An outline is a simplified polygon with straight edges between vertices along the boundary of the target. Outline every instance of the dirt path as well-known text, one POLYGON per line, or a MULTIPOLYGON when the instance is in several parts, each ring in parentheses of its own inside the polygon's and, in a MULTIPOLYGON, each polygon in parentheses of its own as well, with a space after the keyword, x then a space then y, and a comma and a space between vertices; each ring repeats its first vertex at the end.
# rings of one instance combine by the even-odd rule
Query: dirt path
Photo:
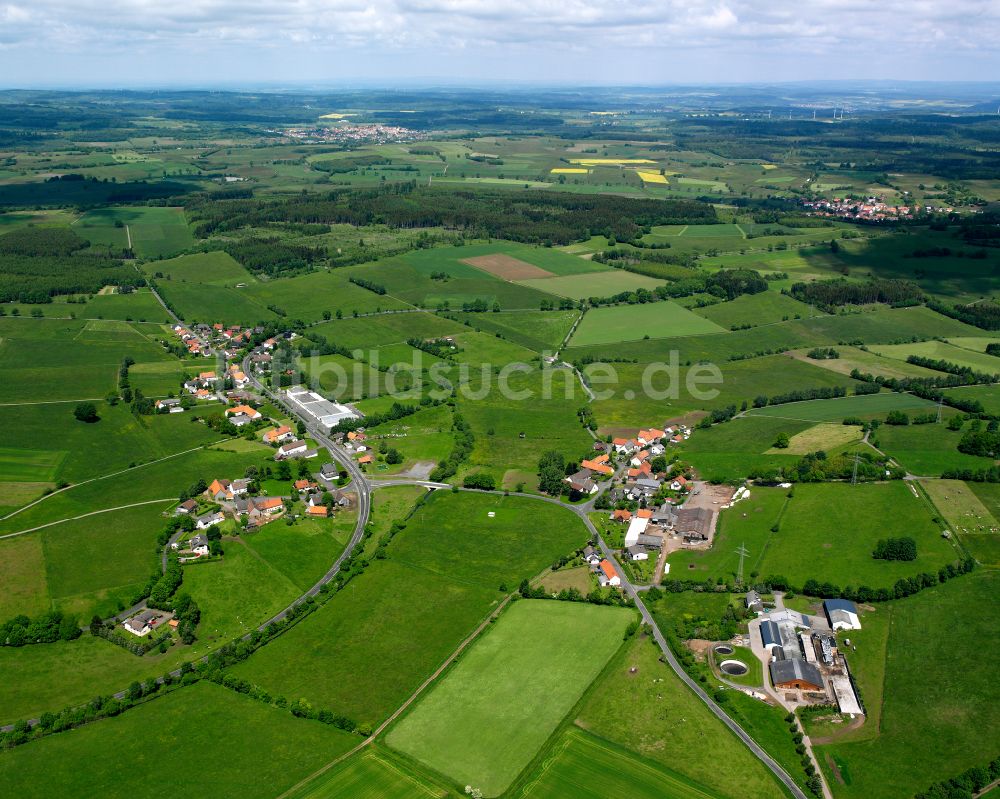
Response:
POLYGON ((282 794, 276 799, 287 799, 304 786, 369 745, 412 705, 419 697, 481 633, 490 624, 492 619, 499 615, 510 601, 514 594, 509 594, 496 608, 492 610, 474 631, 462 641, 459 645, 446 659, 405 701, 405 702, 374 730, 371 735, 352 749, 336 758, 305 778, 282 794))
POLYGON ((0 540, 16 537, 34 532, 64 523, 110 512, 148 505, 175 502, 177 498, 175 496, 166 498, 145 501, 108 508, 90 512, 76 516, 62 519, 51 522, 31 528, 11 533, 0 535, 0 540))
POLYGON ((229 438, 176 453, 139 465, 114 472, 98 477, 89 479, 57 489, 46 495, 0 518, 0 521, 4 521, 56 495, 74 488, 94 482, 107 479, 174 458, 223 443, 230 440, 229 438))

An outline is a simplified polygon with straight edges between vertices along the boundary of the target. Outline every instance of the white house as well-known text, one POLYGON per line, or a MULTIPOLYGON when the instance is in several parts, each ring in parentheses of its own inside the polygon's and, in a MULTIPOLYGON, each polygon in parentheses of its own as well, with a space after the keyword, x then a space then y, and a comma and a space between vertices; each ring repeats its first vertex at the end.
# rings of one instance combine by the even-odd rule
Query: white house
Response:
POLYGON ((621 585, 621 580, 614 567, 606 558, 600 562, 597 574, 599 583, 601 587, 610 586, 616 587, 621 585))
POLYGON ((188 547, 191 551, 200 556, 209 554, 209 543, 207 537, 203 534, 198 534, 188 541, 188 547))
POLYGON ((302 440, 297 440, 285 444, 279 447, 275 457, 276 460, 280 460, 293 457, 301 456, 305 454, 308 448, 306 442, 302 440))
POLYGON ((626 551, 628 558, 632 561, 640 561, 648 559, 648 553, 646 549, 640 546, 634 546, 628 548, 626 551))
POLYGON ((222 512, 215 512, 206 514, 198 518, 195 525, 197 529, 205 529, 223 522, 225 518, 222 512))

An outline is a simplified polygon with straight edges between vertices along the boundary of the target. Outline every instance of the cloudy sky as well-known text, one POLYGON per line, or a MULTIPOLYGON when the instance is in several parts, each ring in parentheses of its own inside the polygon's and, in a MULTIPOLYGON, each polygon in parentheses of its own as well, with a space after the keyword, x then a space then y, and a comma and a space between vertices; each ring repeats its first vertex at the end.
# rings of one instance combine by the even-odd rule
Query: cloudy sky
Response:
POLYGON ((906 79, 995 80, 1000 78, 1000 0, 0 0, 0 86, 93 86, 290 83, 371 83, 526 81, 549 83, 666 83, 878 78, 906 79))

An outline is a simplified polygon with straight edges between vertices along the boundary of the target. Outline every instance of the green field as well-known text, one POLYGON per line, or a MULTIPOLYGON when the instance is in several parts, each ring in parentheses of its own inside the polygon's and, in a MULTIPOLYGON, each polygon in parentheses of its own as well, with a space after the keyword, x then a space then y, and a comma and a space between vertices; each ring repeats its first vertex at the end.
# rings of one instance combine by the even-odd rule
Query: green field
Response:
POLYGON ((669 555, 672 576, 700 579, 721 577, 732 578, 740 561, 735 549, 744 546, 750 551, 745 567, 763 576, 782 575, 798 586, 810 578, 843 586, 891 587, 898 579, 926 571, 934 573, 942 566, 957 559, 959 554, 941 535, 925 503, 913 495, 908 485, 899 481, 879 484, 803 484, 795 486, 793 498, 788 499, 784 490, 756 487, 751 490, 751 498, 721 513, 716 540, 707 552, 682 551, 669 555), (911 536, 917 541, 918 559, 911 562, 876 561, 871 555, 877 539, 894 536, 911 536), (892 515, 884 516, 884 508, 892 508, 892 515), (771 529, 780 520, 778 532, 771 529))
MULTIPOLYGON (((954 468, 967 468, 978 469, 987 468, 994 463, 990 458, 969 455, 959 452, 957 448, 963 432, 950 430, 943 423, 905 426, 882 425, 874 439, 880 448, 895 459, 912 474, 936 477, 946 470, 954 468)), ((946 410, 942 417, 945 421, 952 413, 946 410)))
POLYGON ((247 287, 243 292, 245 296, 263 306, 275 305, 285 311, 290 318, 301 319, 308 322, 319 321, 326 312, 334 317, 339 310, 344 316, 352 316, 354 312, 362 313, 413 308, 410 304, 395 298, 378 294, 351 283, 336 270, 309 273, 301 276, 257 282, 247 287))
POLYGON ((637 799, 716 799, 719 795, 696 785, 684 777, 633 755, 622 748, 581 730, 570 728, 564 732, 544 761, 538 773, 520 790, 513 794, 528 799, 602 799, 614 796, 628 796, 637 799))
MULTIPOLYGON (((454 310, 461 310, 462 304, 482 300, 491 306, 497 302, 504 310, 519 309, 538 309, 542 300, 551 301, 551 295, 526 286, 503 280, 462 261, 470 258, 493 254, 507 254, 517 258, 525 248, 521 245, 494 243, 416 250, 406 254, 363 265, 347 267, 339 271, 348 277, 354 276, 370 280, 386 287, 388 297, 415 305, 432 309, 446 304, 454 310), (431 274, 447 276, 434 279, 431 274)), ((550 256, 559 255, 575 265, 578 260, 586 268, 587 261, 553 251, 550 256)), ((580 278, 573 276, 566 278, 549 278, 549 280, 575 280, 580 278)))
POLYGON ((229 325, 234 324, 247 326, 277 318, 276 314, 254 298, 244 289, 189 282, 157 281, 157 288, 159 292, 181 318, 190 324, 201 323, 213 324, 217 322, 229 325))
POLYGON ((135 253, 140 257, 151 258, 171 255, 192 246, 194 241, 182 208, 148 206, 125 206, 94 210, 86 213, 80 223, 83 227, 78 233, 88 239, 88 230, 92 229, 96 241, 111 243, 121 246, 127 245, 125 229, 113 227, 118 221, 128 228, 135 253))
MULTIPOLYGON (((651 339, 630 344, 628 354, 642 363, 666 361, 673 351, 678 351, 682 360, 726 362, 731 356, 755 355, 763 350, 779 351, 835 345, 842 341, 861 341, 871 345, 913 338, 929 338, 935 336, 970 336, 982 331, 941 315, 923 306, 898 309, 881 309, 869 312, 822 316, 776 323, 724 334, 690 335, 651 339)), ((585 346, 574 346, 564 353, 569 360, 585 356, 617 358, 621 356, 620 347, 612 344, 594 344, 585 346)))
MULTIPOLYGON (((835 349, 840 357, 831 359, 808 359, 809 363, 846 375, 855 369, 876 376, 895 378, 918 377, 932 377, 941 373, 893 358, 884 357, 858 347, 836 345, 835 349)), ((793 352, 797 357, 807 358, 808 348, 793 352)))
POLYGON ((821 422, 840 421, 848 417, 860 417, 864 418, 881 416, 893 410, 899 410, 909 412, 928 412, 936 409, 936 403, 908 394, 883 392, 879 394, 852 396, 823 400, 812 400, 750 409, 746 412, 748 416, 764 416, 802 421, 821 422))
POLYGON ((989 507, 980 499, 972 485, 956 480, 927 480, 920 483, 925 490, 951 530, 958 534, 963 543, 980 562, 995 567, 1000 565, 1000 524, 989 507))
POLYGON ((927 341, 915 343, 892 345, 879 345, 871 348, 878 354, 904 361, 911 355, 946 361, 984 373, 994 375, 1000 375, 1000 358, 960 347, 940 341, 927 341))
POLYGON ((457 782, 481 788, 486 796, 500 795, 534 756, 620 645, 622 633, 632 615, 625 610, 547 601, 521 601, 514 604, 488 632, 484 634, 449 673, 387 736, 387 743, 449 776, 457 782))
POLYGON ((391 756, 381 750, 369 747, 366 751, 359 753, 333 769, 289 794, 290 799, 413 799, 417 797, 442 797, 441 791, 416 778, 395 762, 391 756))
POLYGON ((767 291, 753 295, 743 295, 729 302, 724 302, 698 309, 695 312, 725 329, 729 329, 743 325, 757 326, 797 318, 806 318, 823 315, 812 307, 781 293, 774 291, 767 291))
POLYGON ((307 699, 314 707, 330 709, 371 727, 395 710, 435 669, 500 599, 495 587, 485 588, 387 560, 374 562, 365 574, 351 581, 336 597, 300 624, 232 670, 237 674, 268 689, 272 694, 307 699))
POLYGON ((506 339, 538 352, 557 350, 581 313, 575 309, 565 311, 517 311, 498 314, 475 314, 461 315, 459 319, 485 331, 495 333, 499 332, 506 339))
POLYGON ((372 726, 395 709, 436 668, 502 597, 497 588, 504 582, 511 591, 523 579, 533 577, 562 554, 570 553, 586 541, 586 530, 569 511, 532 500, 467 493, 436 493, 423 504, 389 546, 387 560, 374 560, 370 568, 314 614, 235 669, 237 673, 277 694, 306 698, 317 707, 327 707, 372 726))
POLYGON ((87 303, 84 312, 76 314, 80 316, 84 315, 90 318, 146 321, 159 323, 171 321, 168 312, 162 307, 148 288, 140 288, 130 294, 110 293, 94 295, 87 303))
POLYGON ((199 683, 154 700, 122 715, 22 746, 0 757, 0 784, 5 794, 26 797, 78 796, 162 797, 163 783, 151 777, 164 768, 164 758, 176 752, 212 753, 210 766, 177 768, 171 771, 171 790, 186 796, 222 795, 238 784, 240 796, 268 798, 291 786, 358 742, 357 738, 317 722, 298 720, 286 711, 273 708, 211 683, 199 683))
MULTIPOLYGON (((703 788, 708 795, 736 799, 767 799, 782 795, 772 775, 676 676, 673 671, 659 660, 660 652, 647 637, 639 637, 620 652, 584 700, 576 718, 577 725, 640 756, 647 767, 655 764, 703 788), (703 745, 706 740, 712 740, 710 748, 703 745), (719 762, 724 762, 727 768, 719 768, 719 762)), ((668 598, 691 597, 695 594, 670 594, 668 598)), ((697 595, 699 599, 714 600, 714 596, 697 595)))
POLYGON ((663 281, 623 270, 610 270, 582 275, 572 275, 557 277, 532 279, 517 281, 518 285, 561 297, 579 300, 595 297, 600 298, 613 296, 625 291, 633 291, 640 288, 651 290, 656 287, 663 284, 663 281))
POLYGON ((675 303, 669 301, 644 304, 594 308, 585 314, 571 340, 572 346, 634 341, 645 337, 658 338, 720 332, 724 329, 712 321, 705 319, 675 303))
POLYGON ((944 391, 946 395, 964 399, 979 400, 982 404, 986 413, 1000 416, 1000 392, 995 385, 983 385, 979 386, 969 386, 944 391))
POLYGON ((163 276, 155 278, 169 286, 175 283, 194 283, 232 287, 238 284, 248 284, 256 283, 256 278, 226 252, 218 251, 211 251, 181 256, 173 259, 148 262, 144 266, 144 271, 151 276, 158 274, 163 276))
POLYGON ((887 799, 907 799, 939 780, 950 778, 970 767, 984 765, 996 756, 995 736, 986 733, 1000 726, 1000 695, 992 671, 994 652, 989 644, 1000 577, 998 571, 982 569, 893 604, 885 671, 885 689, 880 723, 876 736, 868 740, 818 747, 818 756, 835 796, 845 798, 878 796, 887 799), (831 763, 836 764, 840 778, 832 773, 831 763))

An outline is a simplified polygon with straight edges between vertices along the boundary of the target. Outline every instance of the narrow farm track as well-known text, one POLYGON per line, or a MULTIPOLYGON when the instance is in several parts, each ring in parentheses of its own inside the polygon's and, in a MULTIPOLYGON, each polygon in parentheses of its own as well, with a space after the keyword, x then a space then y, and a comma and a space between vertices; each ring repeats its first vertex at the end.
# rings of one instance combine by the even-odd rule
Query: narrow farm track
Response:
POLYGON ((21 531, 0 535, 0 540, 16 537, 24 535, 61 524, 111 512, 149 505, 156 504, 171 503, 176 501, 176 497, 165 498, 150 500, 93 511, 76 516, 61 519, 21 531))
POLYGON ((224 443, 229 439, 224 439, 219 441, 186 450, 128 468, 97 477, 92 478, 57 489, 46 495, 0 518, 0 521, 5 521, 59 494, 74 488, 110 478, 168 460, 224 443))

